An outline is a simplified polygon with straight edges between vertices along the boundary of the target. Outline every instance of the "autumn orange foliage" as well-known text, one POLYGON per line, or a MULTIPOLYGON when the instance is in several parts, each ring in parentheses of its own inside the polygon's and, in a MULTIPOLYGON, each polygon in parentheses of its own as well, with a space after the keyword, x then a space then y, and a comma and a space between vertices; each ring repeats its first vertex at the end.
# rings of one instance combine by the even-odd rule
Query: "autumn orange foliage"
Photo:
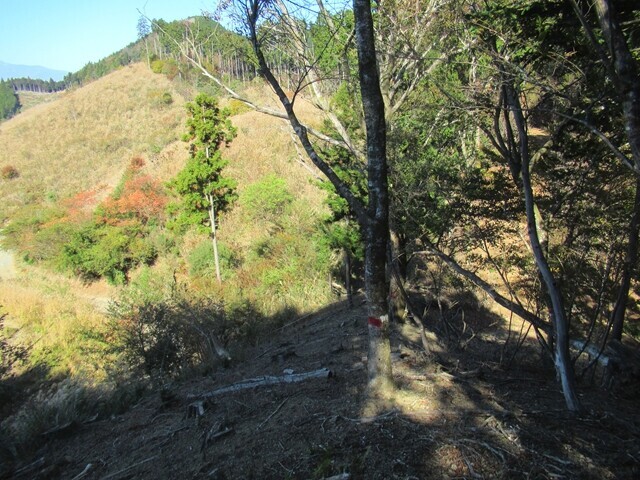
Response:
POLYGON ((162 184, 156 179, 147 175, 127 179, 123 187, 122 192, 118 198, 109 198, 102 203, 97 213, 98 221, 104 223, 114 225, 125 223, 129 220, 136 220, 143 224, 147 224, 152 219, 158 218, 163 214, 167 201, 167 197, 163 190, 162 184))
POLYGON ((97 196, 107 187, 104 184, 97 187, 89 190, 82 191, 66 199, 61 201, 61 205, 66 209, 66 217, 70 220, 76 222, 88 219, 96 206, 98 202, 97 196))

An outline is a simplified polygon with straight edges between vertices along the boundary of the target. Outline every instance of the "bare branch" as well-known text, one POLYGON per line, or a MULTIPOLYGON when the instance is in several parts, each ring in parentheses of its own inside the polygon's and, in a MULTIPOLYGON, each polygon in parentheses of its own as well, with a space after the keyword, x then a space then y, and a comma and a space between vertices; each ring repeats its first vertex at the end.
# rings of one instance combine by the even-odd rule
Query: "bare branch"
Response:
POLYGON ((454 259, 432 246, 428 245, 426 251, 422 252, 414 252, 417 254, 422 253, 433 254, 439 258, 458 274, 468 279, 475 285, 487 293, 495 302, 509 310, 548 335, 551 334, 551 325, 536 315, 522 307, 522 306, 508 299, 495 290, 495 288, 472 272, 466 269, 456 262, 454 259))
MULTIPOLYGON (((193 48, 194 55, 190 54, 187 48, 170 35, 157 23, 145 16, 152 23, 170 39, 178 48, 182 56, 187 60, 205 76, 211 80, 224 90, 231 97, 243 103, 257 112, 283 119, 288 120, 288 116, 285 112, 267 107, 259 105, 238 93, 230 87, 218 77, 212 74, 209 70, 204 67, 204 63, 200 57, 197 48, 193 48)), ((350 146, 346 142, 338 140, 324 134, 309 126, 301 124, 308 133, 322 141, 334 146, 351 150, 350 146)), ((192 38, 187 37, 187 41, 191 47, 196 47, 192 38)))

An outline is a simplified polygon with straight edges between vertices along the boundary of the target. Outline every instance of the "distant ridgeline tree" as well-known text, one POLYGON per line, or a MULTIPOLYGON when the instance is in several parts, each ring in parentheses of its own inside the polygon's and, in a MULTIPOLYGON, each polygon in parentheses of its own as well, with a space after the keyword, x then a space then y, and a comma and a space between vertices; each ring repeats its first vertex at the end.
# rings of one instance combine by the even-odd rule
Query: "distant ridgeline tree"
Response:
POLYGON ((150 67, 150 58, 148 42, 148 37, 151 32, 151 28, 149 22, 144 16, 140 16, 138 22, 137 27, 138 39, 144 42, 145 49, 146 55, 146 59, 148 67, 150 67))
POLYGON ((192 103, 186 105, 189 116, 185 141, 190 141, 190 158, 185 167, 170 184, 170 185, 180 197, 179 203, 170 205, 169 210, 175 216, 169 223, 169 227, 182 232, 193 226, 201 230, 210 229, 215 263, 217 280, 221 283, 221 276, 216 231, 217 218, 221 212, 226 211, 237 197, 235 193, 236 181, 222 176, 222 171, 228 162, 222 158, 220 147, 228 144, 237 134, 229 119, 229 112, 219 109, 217 99, 201 92, 192 103))
POLYGON ((5 119, 10 117, 18 110, 19 106, 19 101, 17 96, 10 82, 8 81, 2 81, 0 84, 0 120, 5 119))
POLYGON ((90 62, 76 72, 70 73, 65 76, 63 82, 68 87, 75 85, 80 85, 98 79, 119 68, 145 59, 145 53, 144 38, 128 45, 124 48, 96 62, 90 62))
POLYGON ((41 93, 52 93, 63 90, 67 87, 65 81, 55 81, 52 79, 48 80, 34 79, 23 77, 19 78, 12 78, 6 81, 12 86, 14 91, 25 91, 41 93))
MULTIPOLYGON (((161 20, 152 20, 153 39, 152 68, 156 71, 161 72, 165 63, 170 60, 183 64, 185 53, 218 74, 245 81, 252 80, 257 74, 250 45, 247 39, 222 27, 219 23, 207 17, 197 16, 184 20, 168 22, 161 20)), ((198 70, 196 78, 202 77, 198 70)))

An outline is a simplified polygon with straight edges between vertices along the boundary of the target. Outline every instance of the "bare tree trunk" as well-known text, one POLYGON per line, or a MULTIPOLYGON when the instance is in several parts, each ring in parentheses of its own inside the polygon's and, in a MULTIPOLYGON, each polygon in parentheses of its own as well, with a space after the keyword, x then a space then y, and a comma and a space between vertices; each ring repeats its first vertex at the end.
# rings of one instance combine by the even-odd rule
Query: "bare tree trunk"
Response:
POLYGON ((147 37, 145 37, 144 42, 145 43, 146 57, 148 67, 150 70, 150 57, 149 52, 148 41, 147 37))
POLYGON ((405 279, 405 272, 401 260, 401 251, 400 238, 393 225, 390 229, 390 238, 388 250, 388 257, 389 293, 389 309, 393 321, 403 321, 406 315, 407 303, 401 290, 403 289, 403 283, 405 279))
MULTIPOLYGON (((219 284, 223 283, 222 282, 219 263, 219 259, 217 243, 215 211, 215 207, 213 194, 207 194, 207 199, 210 203, 209 212, 210 225, 211 229, 211 234, 214 256, 214 260, 216 273, 216 277, 219 284)), ((207 144, 205 153, 207 158, 210 158, 210 150, 207 144)), ((204 106, 203 109, 204 112, 204 106)))
POLYGON ((631 281, 635 270, 638 259, 638 250, 640 223, 640 177, 636 178, 634 209, 629 227, 627 249, 623 269, 622 278, 615 305, 611 318, 612 324, 612 329, 609 341, 621 341, 628 300, 631 281))
POLYGON ((636 170, 640 169, 640 78, 638 65, 629 48, 611 0, 596 0, 595 3, 602 32, 609 49, 615 74, 614 82, 618 91, 622 98, 622 105, 625 123, 625 129, 629 142, 636 170))
POLYGON ((353 302, 353 298, 351 284, 352 265, 351 258, 351 254, 348 248, 344 248, 344 262, 345 272, 344 270, 345 278, 345 286, 347 297, 348 305, 351 309, 354 305, 353 302))
MULTIPOLYGON (((562 297, 548 263, 538 233, 536 218, 535 202, 530 174, 530 158, 528 144, 528 136, 526 130, 526 122, 515 89, 508 82, 504 87, 504 101, 508 111, 505 121, 509 122, 508 114, 513 116, 518 135, 518 148, 520 163, 519 168, 513 171, 520 170, 521 187, 524 198, 528 232, 529 238, 537 268, 544 282, 553 310, 553 321, 555 337, 554 363, 560 380, 565 401, 568 409, 573 412, 580 412, 582 407, 576 392, 576 386, 575 375, 569 353, 569 340, 568 323, 562 297)), ((508 140, 515 142, 515 137, 508 140)))
POLYGON ((211 228, 211 235, 213 247, 216 276, 219 285, 222 283, 219 260, 218 248, 217 243, 215 209, 212 195, 208 195, 208 199, 210 203, 209 211, 209 215, 211 228))
POLYGON ((386 256, 389 235, 388 224, 388 196, 386 150, 386 127, 383 101, 380 89, 374 40, 370 0, 354 0, 355 31, 359 62, 360 83, 367 133, 367 167, 369 199, 366 208, 362 203, 319 155, 309 140, 306 128, 299 122, 292 103, 265 60, 258 35, 257 26, 262 6, 260 2, 252 0, 246 11, 250 37, 260 68, 260 72, 274 89, 286 112, 287 117, 310 159, 331 181, 339 195, 343 197, 358 220, 365 237, 365 289, 368 307, 369 351, 368 363, 369 385, 373 392, 381 392, 393 386, 389 336, 388 298, 388 285, 385 274, 386 256))
POLYGON ((386 127, 384 103, 380 87, 370 0, 354 0, 355 34, 358 59, 360 86, 366 127, 367 163, 369 200, 368 207, 368 220, 365 230, 366 255, 365 260, 365 289, 368 302, 369 356, 368 360, 369 384, 372 389, 393 387, 389 337, 388 288, 385 269, 387 250, 389 239, 387 166, 386 151, 386 127))
MULTIPOLYGON (((638 65, 630 50, 611 0, 596 0, 595 4, 601 29, 607 45, 611 59, 611 66, 608 71, 621 98, 626 133, 629 143, 636 172, 640 169, 640 74, 638 65)), ((636 181, 636 189, 633 214, 629 226, 629 236, 623 271, 623 276, 612 316, 612 330, 610 340, 621 341, 631 281, 638 257, 638 233, 640 221, 640 175, 636 181)))

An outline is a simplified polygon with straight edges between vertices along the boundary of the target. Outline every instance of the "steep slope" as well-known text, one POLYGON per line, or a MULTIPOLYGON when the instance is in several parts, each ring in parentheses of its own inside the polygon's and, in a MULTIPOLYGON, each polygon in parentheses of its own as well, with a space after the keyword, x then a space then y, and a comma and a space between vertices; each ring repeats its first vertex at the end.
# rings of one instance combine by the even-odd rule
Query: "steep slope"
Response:
POLYGON ((20 114, 0 126, 0 167, 13 166, 20 176, 10 181, 0 181, 0 196, 3 200, 0 210, 0 218, 6 219, 17 208, 36 205, 45 201, 61 199, 76 193, 105 185, 113 185, 120 177, 131 157, 135 155, 152 156, 162 151, 165 146, 179 138, 184 124, 184 99, 164 76, 152 74, 143 64, 136 64, 117 71, 82 88, 67 92, 56 101, 39 105, 20 114))
POLYGON ((5 474, 17 479, 82 478, 86 479, 127 478, 146 479, 169 478, 217 479, 366 479, 531 478, 632 479, 640 473, 636 455, 640 444, 638 418, 633 398, 620 399, 614 410, 605 400, 607 393, 592 387, 585 396, 591 415, 580 420, 557 408, 562 399, 539 362, 527 362, 527 381, 497 367, 486 355, 502 327, 494 323, 477 330, 478 335, 464 354, 442 354, 436 363, 420 350, 418 329, 405 325, 398 328, 392 340, 397 348, 393 369, 399 388, 395 397, 384 401, 370 399, 366 391, 366 327, 358 320, 364 316, 363 306, 348 310, 344 305, 335 305, 285 326, 271 339, 244 353, 244 360, 199 379, 166 386, 164 390, 147 396, 125 414, 73 423, 46 434, 47 445, 5 474), (204 397, 209 392, 250 379, 259 380, 263 375, 280 376, 288 368, 299 374, 324 368, 332 370, 332 376, 291 384, 270 385, 204 397))
MULTIPOLYGON (((0 180, 0 227, 10 225, 5 238, 15 253, 2 252, 7 260, 0 265, 0 313, 7 312, 6 326, 20 335, 14 340, 47 352, 68 352, 46 359, 58 371, 81 371, 85 365, 93 370, 104 367, 102 360, 83 355, 82 336, 65 338, 79 329, 93 330, 105 323, 103 315, 110 300, 119 292, 104 281, 87 284, 70 276, 73 271, 57 261, 64 246, 78 226, 91 221, 91 211, 120 184, 132 157, 142 157, 142 172, 165 182, 171 178, 186 164, 189 145, 181 140, 186 118, 185 100, 179 91, 191 96, 191 90, 183 84, 169 82, 165 76, 151 73, 142 63, 122 69, 80 89, 64 93, 56 100, 38 105, 0 126, 0 168, 6 165, 16 169, 18 178, 0 180), (23 257, 36 264, 22 262, 23 257)), ((317 233, 318 216, 323 209, 324 194, 309 180, 315 178, 297 161, 297 153, 284 123, 280 120, 236 107, 240 113, 231 117, 239 135, 224 153, 230 162, 225 174, 237 180, 240 199, 230 213, 221 217, 219 236, 222 247, 233 256, 235 272, 225 267, 224 292, 212 278, 207 258, 194 267, 191 257, 194 250, 211 251, 208 236, 194 233, 158 245, 156 262, 149 273, 160 283, 174 281, 176 272, 181 281, 210 298, 238 299, 270 315, 286 310, 309 311, 325 303, 330 293, 325 270, 318 274, 314 245, 309 237, 317 233), (242 201, 244 192, 272 174, 283 180, 293 199, 276 229, 270 220, 258 218, 242 201), (275 284, 273 292, 263 279, 275 284)), ((270 98, 266 89, 253 88, 254 97, 270 98)), ((161 223, 153 233, 161 238, 166 232, 161 223)), ((315 114, 311 105, 306 104, 307 116, 315 114)), ((140 271, 131 271, 130 280, 135 280, 140 271)))

